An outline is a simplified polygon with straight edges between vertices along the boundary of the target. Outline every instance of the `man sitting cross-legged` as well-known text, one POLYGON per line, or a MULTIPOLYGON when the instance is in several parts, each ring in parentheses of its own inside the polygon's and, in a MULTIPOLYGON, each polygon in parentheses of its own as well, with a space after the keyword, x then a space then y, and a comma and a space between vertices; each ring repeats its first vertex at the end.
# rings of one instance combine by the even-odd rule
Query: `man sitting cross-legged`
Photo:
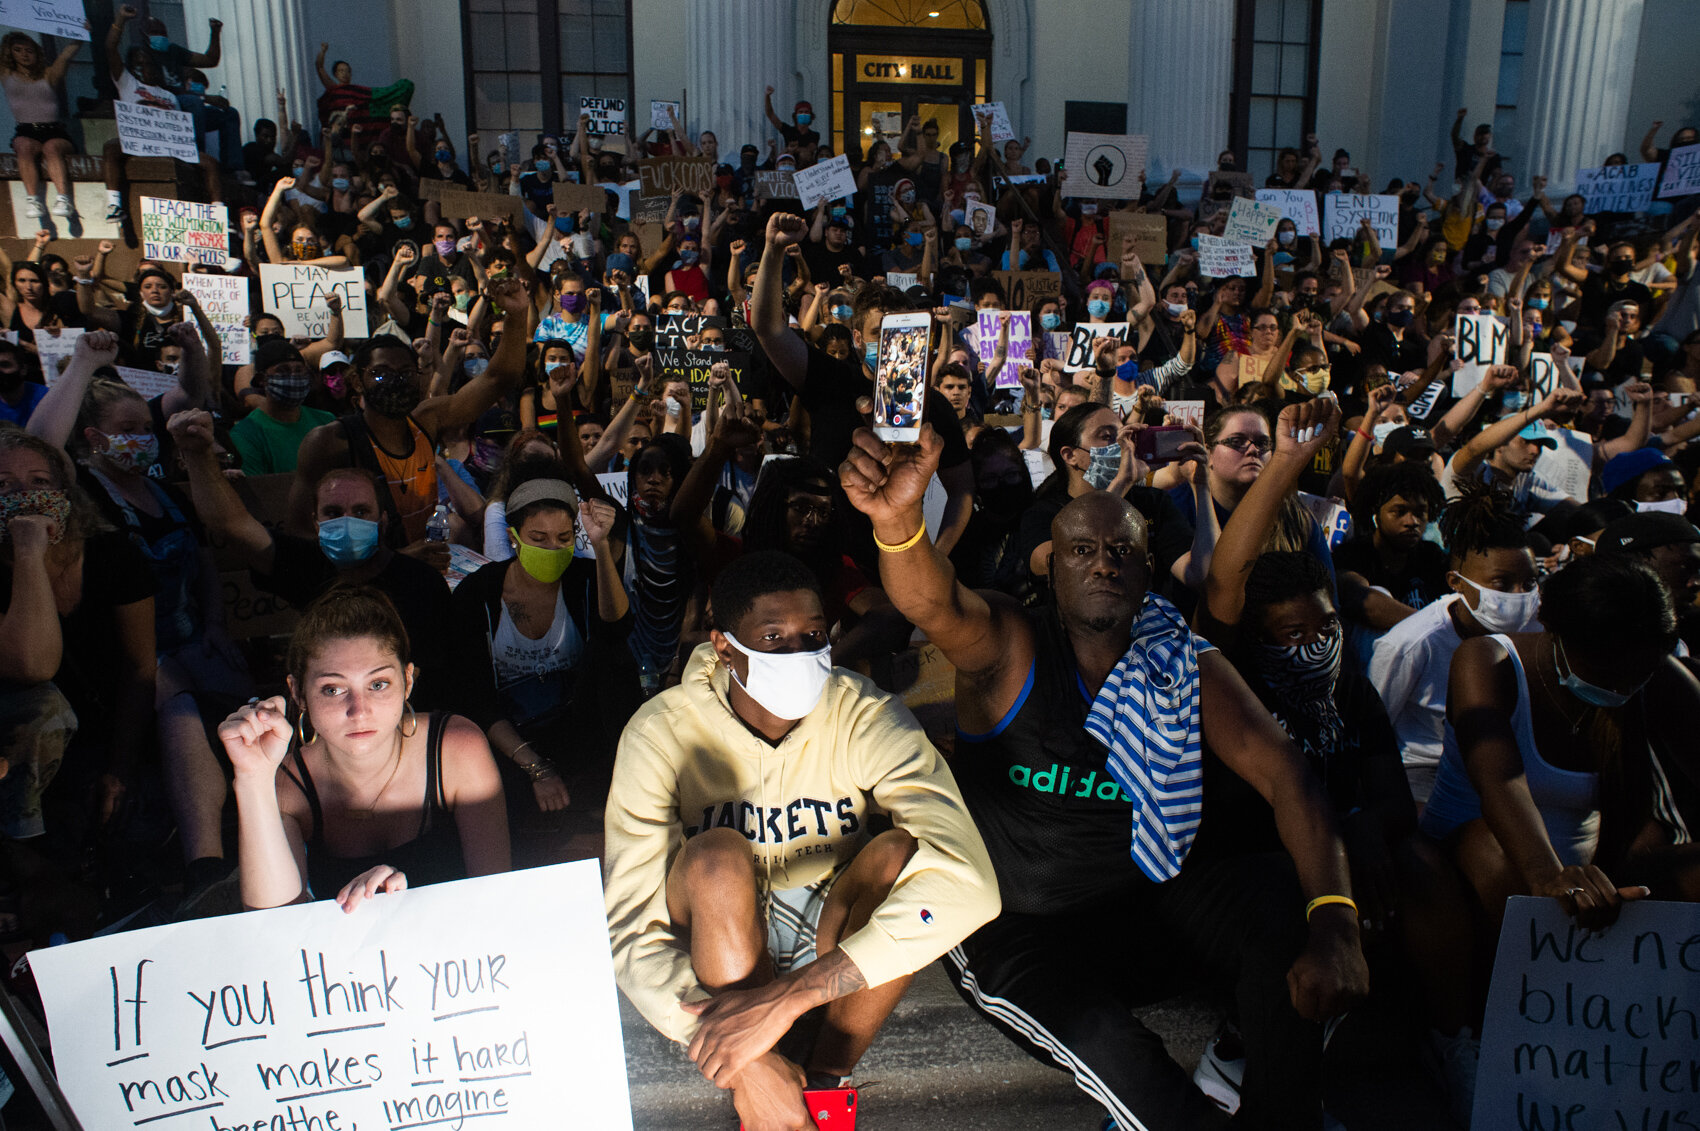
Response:
POLYGON ((621 739, 606 812, 606 895, 616 974, 620 986, 658 1031, 685 1045, 707 1079, 730 1090, 748 1131, 812 1128, 802 1086, 836 1087, 862 1056, 917 969, 939 957, 997 914, 1000 905, 989 859, 948 768, 905 706, 858 675, 831 667, 828 630, 815 577, 801 562, 780 552, 759 552, 742 556, 719 575, 712 596, 713 633, 690 657, 681 684, 657 696, 632 718, 621 739), (827 1008, 804 1070, 773 1048, 803 1014, 819 1005, 827 1008))

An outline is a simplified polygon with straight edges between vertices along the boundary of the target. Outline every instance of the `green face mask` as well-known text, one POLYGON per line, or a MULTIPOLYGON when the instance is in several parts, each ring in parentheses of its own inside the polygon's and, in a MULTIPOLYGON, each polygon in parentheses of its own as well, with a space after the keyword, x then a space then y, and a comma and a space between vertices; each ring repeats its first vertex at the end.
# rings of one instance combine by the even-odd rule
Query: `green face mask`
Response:
POLYGON ((549 549, 524 543, 514 528, 510 527, 510 533, 515 542, 518 562, 527 573, 539 582, 548 583, 556 582, 564 575, 574 556, 573 546, 557 549, 549 549))

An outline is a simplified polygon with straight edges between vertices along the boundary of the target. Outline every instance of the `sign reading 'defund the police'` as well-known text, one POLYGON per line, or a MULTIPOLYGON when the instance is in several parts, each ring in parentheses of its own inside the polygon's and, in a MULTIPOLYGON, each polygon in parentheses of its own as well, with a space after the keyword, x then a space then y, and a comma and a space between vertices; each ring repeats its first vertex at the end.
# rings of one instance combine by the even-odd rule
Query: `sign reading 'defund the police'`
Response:
POLYGON ((33 952, 31 961, 46 1007, 59 1083, 85 1128, 168 1128, 172 1131, 383 1131, 470 1126, 485 1131, 530 1131, 541 1128, 631 1128, 623 1049, 599 873, 594 860, 384 894, 346 915, 333 900, 164 926, 33 952))
POLYGON ((1617 924, 1596 935, 1581 930, 1551 898, 1515 897, 1508 901, 1489 993, 1476 1085, 1472 1127, 1580 1131, 1673 1131, 1700 1126, 1700 904, 1642 901, 1625 904, 1617 924))

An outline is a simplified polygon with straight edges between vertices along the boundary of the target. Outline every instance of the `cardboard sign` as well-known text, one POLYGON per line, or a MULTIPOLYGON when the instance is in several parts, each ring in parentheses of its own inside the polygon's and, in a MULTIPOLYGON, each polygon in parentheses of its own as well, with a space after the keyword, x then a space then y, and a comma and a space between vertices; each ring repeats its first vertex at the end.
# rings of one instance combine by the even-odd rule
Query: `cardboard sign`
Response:
POLYGON ((1508 338, 1508 328, 1491 315, 1460 315, 1455 319, 1455 359, 1463 365, 1453 373, 1452 388, 1454 397, 1462 397, 1481 384, 1490 366, 1504 363, 1508 338))
POLYGON ((805 209, 812 209, 823 200, 831 200, 853 196, 856 191, 856 180, 850 169, 848 155, 840 154, 828 160, 794 172, 794 181, 797 191, 797 197, 805 209))
POLYGON ((1280 208, 1282 217, 1293 221, 1300 236, 1321 232, 1315 193, 1307 189, 1257 189, 1255 199, 1260 202, 1271 204, 1280 208))
POLYGON ((742 387, 747 373, 749 358, 747 354, 686 348, 668 351, 657 351, 661 364, 660 375, 663 380, 685 380, 689 382, 692 394, 692 413, 701 413, 707 409, 711 370, 715 364, 724 362, 730 368, 733 380, 742 387))
POLYGON ((166 157, 193 163, 199 160, 199 150, 192 117, 189 113, 115 100, 113 104, 122 152, 130 156, 147 157, 166 157))
POLYGON ((1639 212, 1649 208, 1659 179, 1657 162, 1576 170, 1576 191, 1585 197, 1585 214, 1604 212, 1639 212))
POLYGON ((91 41, 91 34, 84 15, 84 0, 0 0, 0 25, 65 39, 91 41))
POLYGON ((1063 331, 1043 332, 1043 359, 1065 360, 1068 356, 1071 340, 1071 332, 1063 331))
POLYGON ((1398 215, 1400 198, 1396 195, 1373 195, 1338 193, 1325 194, 1323 240, 1327 242, 1342 238, 1354 240, 1362 219, 1368 219, 1383 249, 1390 252, 1398 246, 1398 215))
POLYGON ((634 224, 659 224, 664 221, 671 207, 671 198, 667 196, 652 197, 640 195, 634 187, 629 197, 630 218, 634 224))
POLYGON ((182 280, 183 287, 196 297, 208 319, 216 329, 222 342, 223 364, 240 366, 248 364, 251 356, 250 328, 244 322, 250 316, 249 280, 243 277, 220 274, 186 273, 182 280))
POLYGON ((445 219, 464 219, 471 217, 502 219, 516 226, 521 222, 521 217, 525 210, 523 199, 506 193, 481 193, 446 187, 438 195, 440 214, 445 219))
POLYGON ((976 350, 984 367, 995 357, 1000 339, 1003 313, 1009 313, 1009 338, 1005 364, 996 381, 996 388, 1015 387, 1019 385, 1018 375, 1020 366, 1027 358, 1032 347, 1031 312, 1026 310, 1002 312, 988 309, 979 311, 976 329, 976 350))
POLYGON ((140 198, 141 237, 143 242, 142 258, 162 262, 199 263, 222 268, 228 258, 229 244, 226 208, 222 203, 209 204, 144 196, 140 198))
POLYGON ((1251 245, 1223 237, 1201 234, 1198 238, 1198 261, 1201 274, 1207 277, 1218 278, 1257 275, 1257 266, 1251 245))
POLYGON ((1255 199, 1253 184, 1249 173, 1237 171, 1214 171, 1209 174, 1197 207, 1197 215, 1201 221, 1212 221, 1229 210, 1235 198, 1255 199))
POLYGON ((1283 216, 1280 206, 1264 202, 1236 197, 1231 204, 1223 236, 1229 240, 1261 247, 1274 238, 1275 230, 1283 216))
POLYGON ((989 125, 991 143, 1000 144, 1017 140, 1005 106, 1001 101, 983 104, 974 104, 972 110, 976 124, 976 132, 984 131, 989 125))
POLYGON ((1580 930, 1553 899, 1520 896, 1508 900, 1488 997, 1475 1092, 1472 1125, 1477 1128, 1678 1128, 1694 1120, 1694 1068, 1700 1036, 1695 1027, 1700 1001, 1700 906, 1690 903, 1626 901, 1615 925, 1593 934, 1580 930))
POLYGON ((593 137, 604 138, 611 136, 623 138, 627 134, 626 103, 624 99, 611 98, 581 97, 580 115, 588 116, 588 131, 593 137))
POLYGON ((1119 265, 1126 252, 1128 239, 1133 241, 1133 249, 1142 262, 1150 266, 1159 266, 1166 262, 1168 251, 1167 220, 1163 215, 1115 211, 1108 214, 1108 253, 1111 261, 1119 265))
POLYGON ((1138 200, 1141 194, 1141 178, 1147 163, 1148 138, 1144 135, 1113 135, 1071 132, 1067 134, 1065 166, 1070 174, 1063 187, 1066 194, 1075 198, 1138 200))
POLYGON ((600 214, 607 209, 607 191, 600 186, 588 185, 557 181, 553 187, 553 200, 559 215, 574 215, 582 210, 600 214))
POLYGON ((1129 323, 1121 322, 1096 324, 1086 323, 1076 324, 1071 333, 1068 354, 1064 361, 1065 371, 1077 372, 1093 369, 1093 344, 1096 339, 1110 337, 1126 342, 1130 340, 1129 323))
POLYGON ((177 387, 179 382, 177 375, 156 370, 141 369, 121 366, 114 366, 122 381, 131 388, 148 400, 161 396, 177 387))
POLYGON ((714 189, 714 162, 707 158, 675 158, 644 159, 637 162, 641 194, 646 197, 669 197, 675 189, 701 196, 710 195, 714 189))
POLYGON ((341 298, 344 333, 347 338, 359 339, 369 337, 364 276, 359 268, 337 269, 288 263, 260 265, 264 311, 278 316, 284 325, 286 335, 321 339, 327 335, 331 313, 325 299, 334 292, 341 298))
POLYGON ((1035 304, 1046 301, 1060 300, 1061 278, 1060 273, 1045 271, 998 271, 993 274, 1003 288, 1007 306, 1011 309, 1030 310, 1035 304))
POLYGON ((38 328, 34 333, 36 347, 43 374, 44 383, 49 387, 53 385, 71 359, 77 339, 85 332, 80 328, 68 327, 56 330, 38 328))
POLYGON ((682 120, 682 103, 678 101, 653 100, 650 101, 651 128, 658 131, 668 131, 676 128, 676 124, 682 120))
POLYGON ((964 205, 964 218, 975 239, 983 243, 990 240, 997 227, 996 208, 979 201, 969 200, 964 205))
POLYGON ((318 1128, 458 1126, 477 1117, 515 1115, 510 1125, 632 1128, 620 1023, 597 863, 581 861, 380 895, 348 915, 330 900, 122 933, 33 952, 30 962, 48 1015, 58 1080, 83 1127, 130 1128, 162 1119, 179 1128, 318 1128))
POLYGON ((1671 149, 1658 188, 1657 195, 1662 198, 1686 195, 1700 191, 1700 144, 1671 149))
POLYGON ((792 172, 771 171, 757 171, 754 175, 754 191, 757 200, 792 199, 797 198, 797 191, 792 172))

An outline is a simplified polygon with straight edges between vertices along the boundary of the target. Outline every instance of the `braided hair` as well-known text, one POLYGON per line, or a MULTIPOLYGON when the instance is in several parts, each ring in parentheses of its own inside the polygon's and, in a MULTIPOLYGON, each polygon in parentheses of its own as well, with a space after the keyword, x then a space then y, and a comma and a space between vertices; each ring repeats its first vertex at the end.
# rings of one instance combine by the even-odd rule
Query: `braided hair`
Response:
POLYGON ((1428 466, 1418 460, 1372 466, 1367 472, 1353 496, 1352 515, 1356 530, 1370 531, 1375 528, 1374 517, 1388 501, 1397 497, 1413 503, 1426 503, 1431 519, 1441 514, 1446 504, 1444 493, 1428 466))
POLYGON ((1463 486, 1460 497, 1447 506, 1439 520, 1440 530, 1452 563, 1455 567, 1473 553, 1485 553, 1498 549, 1527 549, 1527 538, 1524 521, 1511 510, 1509 493, 1501 488, 1485 483, 1470 483, 1463 486))

